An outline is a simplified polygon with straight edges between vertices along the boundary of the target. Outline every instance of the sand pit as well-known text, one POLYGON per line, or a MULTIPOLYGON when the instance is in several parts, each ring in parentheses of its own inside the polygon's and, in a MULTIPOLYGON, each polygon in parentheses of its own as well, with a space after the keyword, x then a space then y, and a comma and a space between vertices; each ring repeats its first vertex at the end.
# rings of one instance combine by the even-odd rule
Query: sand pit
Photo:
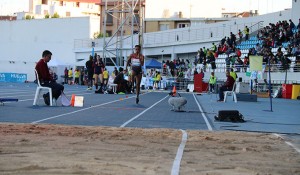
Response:
MULTIPOLYGON (((95 174, 122 174, 126 175, 157 174, 170 174, 173 163, 179 146, 181 142, 182 135, 181 131, 168 129, 144 129, 122 128, 98 127, 89 127, 54 125, 8 124, 0 124, 0 174, 6 175, 25 174, 35 175, 80 174, 84 175, 95 174)), ((285 143, 282 139, 270 134, 251 133, 241 132, 219 132, 197 131, 187 131, 188 138, 181 162, 180 174, 211 175, 235 175, 286 174, 300 174, 300 154, 285 143)))

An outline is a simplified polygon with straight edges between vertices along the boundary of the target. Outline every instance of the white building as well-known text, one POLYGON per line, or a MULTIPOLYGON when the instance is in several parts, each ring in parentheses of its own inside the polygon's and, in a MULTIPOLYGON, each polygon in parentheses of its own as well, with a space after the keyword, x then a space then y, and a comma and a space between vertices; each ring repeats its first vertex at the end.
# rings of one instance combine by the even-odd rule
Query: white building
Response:
POLYGON ((27 20, 5 21, 0 21, 0 72, 24 73, 28 75, 28 80, 32 81, 34 78, 34 74, 33 70, 36 62, 40 59, 44 50, 49 50, 53 53, 52 60, 58 60, 65 64, 73 66, 75 64, 74 41, 79 38, 93 38, 94 33, 99 31, 100 26, 99 21, 100 21, 99 17, 77 17, 75 18, 61 18, 43 19, 27 20))
POLYGON ((99 16, 100 14, 100 6, 95 3, 99 3, 99 0, 29 0, 29 13, 42 17, 44 17, 47 15, 53 16, 56 12, 60 17, 70 17, 89 16, 99 16))

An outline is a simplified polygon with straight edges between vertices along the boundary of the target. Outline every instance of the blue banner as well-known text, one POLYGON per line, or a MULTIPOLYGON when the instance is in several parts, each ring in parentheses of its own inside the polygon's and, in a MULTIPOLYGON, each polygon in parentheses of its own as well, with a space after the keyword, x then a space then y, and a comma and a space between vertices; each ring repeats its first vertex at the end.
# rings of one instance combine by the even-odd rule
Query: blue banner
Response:
POLYGON ((27 81, 27 74, 11 73, 0 73, 0 82, 18 82, 25 83, 23 82, 27 81))

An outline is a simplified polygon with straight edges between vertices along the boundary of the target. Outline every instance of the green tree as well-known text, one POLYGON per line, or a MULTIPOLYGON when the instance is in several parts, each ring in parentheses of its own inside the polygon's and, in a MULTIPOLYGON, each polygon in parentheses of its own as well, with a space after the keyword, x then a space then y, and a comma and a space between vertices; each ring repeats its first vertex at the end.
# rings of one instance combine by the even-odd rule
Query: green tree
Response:
POLYGON ((58 13, 56 11, 51 18, 59 18, 60 17, 58 13))
POLYGON ((31 20, 32 19, 30 15, 26 15, 25 18, 27 20, 31 20))
MULTIPOLYGON (((104 37, 103 33, 97 32, 95 32, 93 36, 95 40, 96 39, 103 38, 104 37)), ((108 33, 106 33, 106 37, 108 37, 108 33)))
POLYGON ((46 19, 50 18, 50 16, 51 15, 47 14, 45 16, 46 19))

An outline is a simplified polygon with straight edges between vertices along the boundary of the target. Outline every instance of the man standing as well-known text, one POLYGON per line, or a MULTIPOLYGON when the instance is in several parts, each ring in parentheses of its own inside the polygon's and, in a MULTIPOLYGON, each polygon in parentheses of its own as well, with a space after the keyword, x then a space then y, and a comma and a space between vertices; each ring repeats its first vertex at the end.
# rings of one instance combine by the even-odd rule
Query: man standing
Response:
POLYGON ((230 76, 230 72, 228 71, 226 71, 226 75, 227 79, 224 85, 220 87, 219 92, 219 98, 218 102, 222 102, 224 99, 224 93, 222 92, 227 91, 231 91, 233 87, 235 81, 234 80, 232 76, 230 76))
MULTIPOLYGON (((52 53, 50 51, 46 50, 42 53, 42 57, 36 65, 35 69, 36 69, 39 79, 41 86, 48 87, 52 89, 52 94, 53 98, 58 99, 64 89, 64 86, 55 82, 55 80, 53 80, 53 77, 51 77, 47 63, 51 60, 52 53)), ((50 105, 50 100, 49 93, 47 93, 43 95, 44 101, 46 105, 50 105)))
POLYGON ((90 54, 90 57, 88 61, 87 60, 86 65, 88 76, 88 89, 86 90, 92 90, 93 82, 94 66, 93 62, 93 58, 90 54))

